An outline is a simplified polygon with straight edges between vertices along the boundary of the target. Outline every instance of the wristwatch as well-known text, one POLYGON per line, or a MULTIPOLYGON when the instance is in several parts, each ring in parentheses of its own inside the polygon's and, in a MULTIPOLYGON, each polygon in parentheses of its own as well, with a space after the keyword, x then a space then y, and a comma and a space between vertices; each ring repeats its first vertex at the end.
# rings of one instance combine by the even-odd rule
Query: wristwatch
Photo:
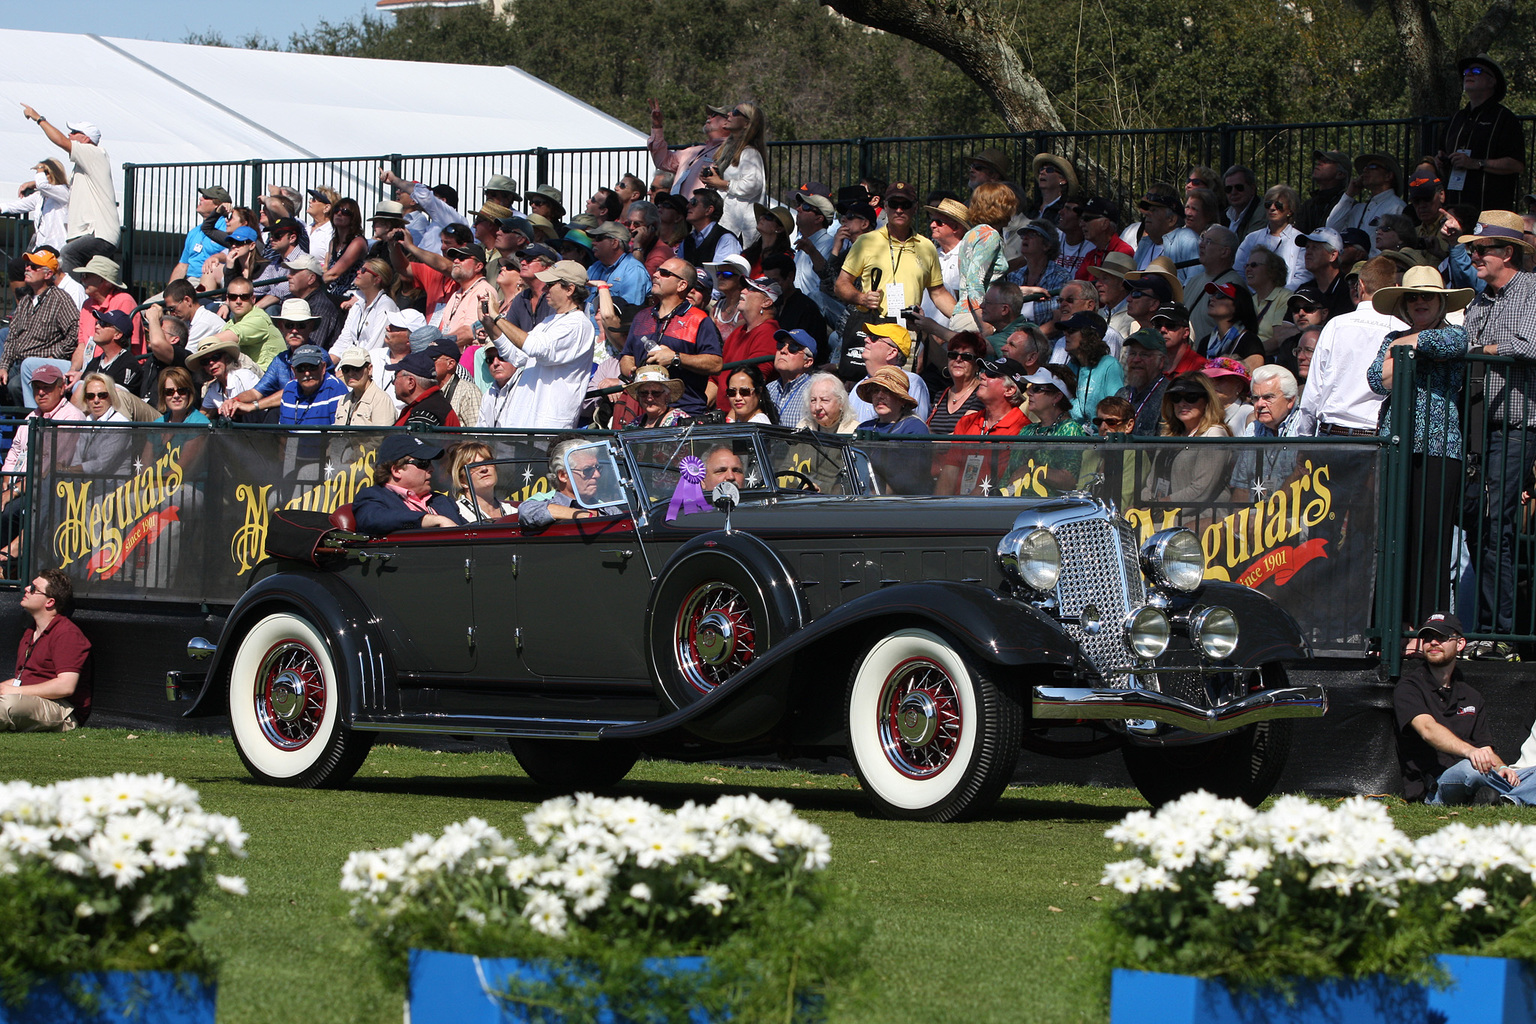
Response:
POLYGON ((673 361, 669 364, 669 368, 676 369, 682 367, 680 355, 674 354, 673 361))

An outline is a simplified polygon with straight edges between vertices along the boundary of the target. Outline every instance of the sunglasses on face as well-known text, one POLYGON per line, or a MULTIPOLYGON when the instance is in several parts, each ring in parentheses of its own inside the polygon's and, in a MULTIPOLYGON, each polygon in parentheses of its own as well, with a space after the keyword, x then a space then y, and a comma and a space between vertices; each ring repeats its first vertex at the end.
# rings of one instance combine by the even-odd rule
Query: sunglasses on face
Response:
POLYGON ((683 281, 689 281, 689 279, 683 275, 678 274, 663 267, 657 269, 657 273, 661 276, 683 281))
POLYGON ((885 208, 894 211, 903 211, 913 209, 913 204, 908 201, 900 199, 888 201, 885 208))
POLYGON ((1026 391, 1031 394, 1048 394, 1058 391, 1053 385, 1043 384, 1031 384, 1027 386, 1026 391))
POLYGON ((568 470, 571 474, 582 477, 584 479, 590 479, 598 475, 601 471, 601 465, 591 465, 593 466, 568 470))
POLYGON ((431 461, 415 457, 408 457, 401 460, 400 464, 404 466, 410 466, 422 470, 430 471, 431 467, 431 461))
POLYGON ((1465 248, 1471 254, 1478 257, 1485 257, 1511 247, 1501 244, 1487 245, 1471 243, 1468 243, 1465 248))
POLYGON ((33 381, 31 385, 34 392, 41 391, 49 391, 62 386, 62 382, 50 383, 33 381))
POLYGON ((1171 400, 1173 405, 1195 405, 1207 402, 1206 396, 1180 395, 1172 396, 1171 400))
POLYGON ((663 400, 669 398, 669 390, 661 388, 645 388, 638 389, 636 393, 638 397, 644 400, 663 400))
POLYGON ((85 399, 89 401, 110 401, 110 396, 104 392, 89 392, 85 394, 85 399))
POLYGON ((1094 417, 1092 421, 1095 426, 1101 428, 1107 426, 1116 427, 1121 425, 1125 422, 1123 418, 1117 417, 1094 417))
POLYGON ((718 270, 716 273, 716 279, 722 279, 731 278, 737 276, 736 271, 726 270, 718 270))
POLYGON ((725 393, 727 397, 748 397, 756 394, 755 388, 727 388, 725 393))
POLYGON ((953 361, 970 362, 974 362, 980 358, 976 353, 961 351, 952 351, 948 353, 948 359, 953 361))
POLYGON ((728 116, 747 118, 747 114, 738 109, 733 109, 728 116))
POLYGON ((788 351, 796 354, 807 351, 806 347, 796 342, 784 340, 777 343, 777 351, 788 351))
POLYGON ((227 293, 227 299, 231 301, 248 301, 252 299, 254 293, 227 293))
POLYGON ((191 390, 187 388, 175 387, 162 388, 160 393, 164 397, 187 396, 191 395, 191 390))
POLYGON ((362 366, 345 366, 340 368, 340 372, 345 376, 361 375, 369 368, 366 364, 362 366))
POLYGON ((1284 203, 1276 201, 1266 201, 1264 205, 1266 209, 1285 211, 1287 208, 1284 203))
POLYGON ((312 364, 307 364, 293 368, 295 374, 301 376, 313 376, 320 375, 322 372, 319 366, 312 364))
POLYGON ((1480 76, 1491 73, 1488 70, 1478 66, 1470 66, 1462 72, 1463 76, 1480 76))
POLYGON ((29 583, 24 589, 23 593, 29 595, 37 594, 43 596, 48 596, 46 590, 40 588, 34 583, 29 583))
POLYGON ((1243 184, 1231 185, 1224 186, 1224 191, 1229 194, 1242 192, 1247 190, 1247 185, 1243 184))

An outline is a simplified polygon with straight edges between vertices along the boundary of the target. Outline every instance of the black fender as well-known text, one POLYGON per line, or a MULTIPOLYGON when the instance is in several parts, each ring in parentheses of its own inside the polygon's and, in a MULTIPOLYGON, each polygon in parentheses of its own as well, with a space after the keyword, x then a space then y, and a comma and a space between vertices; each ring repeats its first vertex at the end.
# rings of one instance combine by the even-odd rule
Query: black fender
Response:
POLYGON ((314 622, 326 639, 347 695, 346 707, 352 717, 385 709, 394 703, 395 664, 387 646, 371 624, 372 616, 359 597, 332 573, 278 570, 252 584, 229 614, 200 692, 182 717, 193 718, 228 714, 226 679, 239 636, 266 615, 285 610, 298 610, 314 622))
POLYGON ((704 697, 681 679, 671 650, 678 591, 689 589, 695 580, 723 576, 744 590, 744 595, 766 621, 757 624, 769 652, 801 629, 806 616, 796 583, 780 556, 761 539, 748 533, 715 531, 694 537, 680 547, 661 570, 653 584, 646 617, 647 655, 659 695, 669 706, 680 707, 704 697))
POLYGON ((1237 647, 1230 659, 1235 664, 1253 666, 1275 662, 1310 659, 1311 651, 1294 618, 1277 603, 1262 593, 1240 584, 1208 580, 1203 585, 1190 605, 1213 605, 1229 608, 1236 616, 1240 627, 1237 647))
MULTIPOLYGON (((739 742, 760 737, 775 728, 797 699, 785 690, 787 680, 802 691, 818 686, 808 673, 777 672, 816 646, 837 642, 844 637, 861 642, 879 621, 899 620, 903 625, 929 625, 953 636, 981 661, 1011 668, 1035 664, 1070 672, 1087 658, 1056 621, 1029 605, 975 584, 944 581, 932 581, 892 586, 860 597, 831 611, 771 647, 747 668, 698 700, 663 717, 646 723, 603 729, 604 739, 644 739, 680 732, 714 742, 739 742)), ((839 701, 843 680, 837 680, 839 701)))

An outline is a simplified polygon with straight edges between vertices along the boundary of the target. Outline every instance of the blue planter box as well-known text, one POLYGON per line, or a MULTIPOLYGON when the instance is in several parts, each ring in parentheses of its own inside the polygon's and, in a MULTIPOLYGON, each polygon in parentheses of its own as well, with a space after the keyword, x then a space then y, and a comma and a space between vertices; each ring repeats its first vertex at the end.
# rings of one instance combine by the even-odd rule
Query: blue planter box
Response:
MULTIPOLYGON (((408 997, 408 1024, 526 1024, 531 1020, 523 1004, 505 1001, 497 994, 506 990, 512 980, 549 981, 550 971, 541 964, 512 958, 486 958, 434 951, 410 950, 410 987, 408 997)), ((703 956, 658 960, 647 966, 660 975, 702 971, 708 961, 703 956)), ((604 1009, 597 1017, 598 1024, 622 1024, 622 1020, 604 1009)), ((689 1015, 693 1024, 710 1024, 710 1018, 697 1008, 689 1015)))
POLYGON ((1233 993, 1221 982, 1193 977, 1116 969, 1112 977, 1111 1024, 1290 1024, 1414 1024, 1431 1021, 1446 1024, 1533 1024, 1536 1020, 1536 988, 1531 971, 1520 961, 1480 957, 1443 956, 1436 959, 1453 978, 1445 990, 1400 984, 1381 977, 1361 982, 1333 981, 1299 984, 1292 1004, 1276 993, 1233 993))
POLYGON ((35 987, 24 1006, 14 1009, 0 1002, 0 1024, 215 1024, 216 985, 205 983, 195 975, 164 972, 106 972, 77 975, 88 990, 97 994, 100 999, 96 1012, 86 1012, 71 1002, 57 985, 49 983, 35 987))

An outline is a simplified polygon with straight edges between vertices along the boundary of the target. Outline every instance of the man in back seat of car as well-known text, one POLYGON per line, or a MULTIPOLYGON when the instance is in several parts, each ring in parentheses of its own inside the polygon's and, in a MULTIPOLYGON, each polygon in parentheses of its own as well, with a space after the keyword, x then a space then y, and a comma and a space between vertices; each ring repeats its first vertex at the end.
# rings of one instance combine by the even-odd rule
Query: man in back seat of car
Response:
POLYGON ((604 506, 597 509, 581 508, 574 491, 578 489, 584 499, 591 500, 601 486, 604 466, 595 447, 571 454, 575 449, 593 444, 592 438, 568 437, 553 444, 549 456, 549 478, 556 491, 546 498, 529 498, 518 506, 519 521, 524 529, 545 528, 555 521, 623 514, 626 510, 620 506, 604 506))
POLYGON ((392 434, 383 441, 376 455, 374 471, 375 486, 360 490, 353 501, 353 514, 359 530, 373 536, 382 536, 404 529, 465 526, 452 497, 431 491, 431 462, 444 453, 441 447, 409 434, 392 434))

